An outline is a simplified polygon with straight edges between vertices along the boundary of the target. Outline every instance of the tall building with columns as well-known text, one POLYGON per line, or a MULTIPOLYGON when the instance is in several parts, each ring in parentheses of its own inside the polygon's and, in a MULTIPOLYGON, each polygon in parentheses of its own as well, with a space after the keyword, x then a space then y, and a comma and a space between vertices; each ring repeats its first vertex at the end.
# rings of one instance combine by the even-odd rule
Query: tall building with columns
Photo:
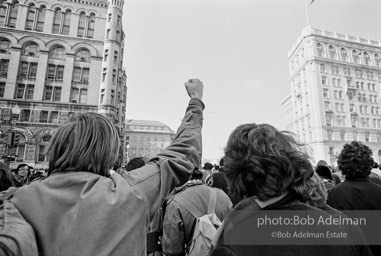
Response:
POLYGON ((17 155, 16 160, 10 164, 13 166, 23 162, 38 168, 46 168, 47 164, 44 153, 48 142, 58 126, 77 113, 88 112, 97 112, 106 116, 115 123, 123 143, 120 153, 120 159, 123 159, 125 114, 126 110, 126 75, 123 65, 124 43, 125 37, 122 26, 123 0, 9 0, 0 2, 0 104, 1 132, 0 155, 17 155), (6 135, 12 130, 19 134, 20 141, 17 147, 11 148, 7 146, 6 135), (21 111, 17 120, 12 121, 11 110, 17 105, 21 111))
POLYGON ((380 86, 381 80, 381 41, 372 40, 308 27, 303 30, 288 54, 289 62, 291 93, 282 103, 282 110, 288 120, 284 120, 284 124, 291 128, 298 136, 300 140, 308 144, 312 155, 316 161, 323 159, 332 165, 336 165, 338 155, 344 144, 356 140, 365 143, 372 149, 374 158, 377 162, 381 162, 381 90, 380 86), (293 114, 289 115, 291 105, 293 114))

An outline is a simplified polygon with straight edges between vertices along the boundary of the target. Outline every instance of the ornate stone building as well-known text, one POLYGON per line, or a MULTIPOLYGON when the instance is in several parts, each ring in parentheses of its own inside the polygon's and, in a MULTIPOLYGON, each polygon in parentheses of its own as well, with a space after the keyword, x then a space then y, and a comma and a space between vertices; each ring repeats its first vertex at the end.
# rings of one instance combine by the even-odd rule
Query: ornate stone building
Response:
POLYGON ((170 144, 172 140, 175 133, 170 127, 158 121, 136 120, 127 120, 125 129, 126 137, 125 161, 128 162, 129 159, 137 157, 144 157, 149 158, 153 156, 166 147, 170 144))
POLYGON ((122 25, 123 0, 12 0, 0 1, 0 103, 1 133, 5 135, 14 129, 20 136, 20 142, 17 148, 7 148, 5 136, 0 140, 0 155, 17 155, 16 160, 11 166, 24 162, 36 168, 43 168, 47 167, 44 151, 55 129, 72 115, 83 112, 99 112, 114 122, 119 131, 122 142, 120 157, 122 162, 124 143, 124 129, 126 105, 126 74, 123 68, 124 36, 122 25), (11 109, 17 105, 21 109, 20 115, 14 124, 10 123, 11 109))
POLYGON ((381 90, 380 86, 381 80, 381 42, 377 41, 308 27, 304 29, 301 35, 289 52, 289 63, 291 94, 282 104, 284 114, 290 110, 290 103, 292 107, 292 115, 283 115, 292 120, 284 121, 298 136, 300 140, 310 145, 312 155, 316 161, 323 159, 332 165, 336 165, 337 157, 345 143, 356 140, 364 142, 372 149, 375 161, 381 162, 381 90))

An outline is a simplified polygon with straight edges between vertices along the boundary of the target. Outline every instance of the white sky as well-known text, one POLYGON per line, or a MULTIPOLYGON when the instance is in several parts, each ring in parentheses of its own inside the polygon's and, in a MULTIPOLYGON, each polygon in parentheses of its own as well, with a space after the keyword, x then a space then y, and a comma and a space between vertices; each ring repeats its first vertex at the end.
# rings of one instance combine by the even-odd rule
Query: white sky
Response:
MULTIPOLYGON (((124 63, 128 77, 127 82, 128 91, 126 119, 156 120, 168 124, 174 131, 178 127, 188 101, 188 97, 184 88, 184 82, 189 78, 200 78, 204 83, 204 100, 206 107, 204 114, 203 141, 203 158, 216 159, 221 157, 229 135, 234 128, 243 123, 269 123, 281 129, 281 118, 280 103, 290 93, 287 54, 306 25, 305 5, 303 0, 125 0, 124 11, 124 29, 126 36, 125 56, 124 63)), ((308 7, 310 26, 331 31, 377 40, 381 40, 381 0, 317 0, 308 7)))

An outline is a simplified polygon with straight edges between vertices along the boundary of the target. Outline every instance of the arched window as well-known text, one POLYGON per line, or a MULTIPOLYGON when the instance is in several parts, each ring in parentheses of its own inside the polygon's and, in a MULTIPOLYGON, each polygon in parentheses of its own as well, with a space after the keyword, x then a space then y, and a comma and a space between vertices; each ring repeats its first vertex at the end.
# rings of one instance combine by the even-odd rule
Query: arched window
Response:
POLYGON ((10 41, 4 38, 0 38, 0 53, 9 53, 10 45, 10 41))
POLYGON ((65 47, 60 46, 57 46, 51 51, 50 56, 51 58, 60 59, 64 59, 64 54, 65 56, 66 52, 64 48, 65 47))
POLYGON ((46 8, 43 4, 38 11, 37 21, 36 30, 36 31, 43 32, 45 16, 46 10, 46 8))
POLYGON ((347 61, 348 53, 346 49, 345 48, 341 48, 340 52, 341 56, 341 60, 346 61, 347 61))
POLYGON ((53 24, 52 33, 54 34, 58 34, 60 33, 60 29, 62 14, 62 12, 60 8, 57 8, 54 13, 53 24))
POLYGON ((323 47, 319 42, 317 45, 317 52, 319 57, 323 57, 324 53, 324 51, 323 47))
POLYGON ((38 56, 39 46, 38 47, 37 43, 31 42, 25 46, 23 52, 24 55, 27 55, 36 57, 38 56))
POLYGON ((95 21, 95 14, 91 13, 89 18, 88 25, 87 37, 90 38, 94 38, 95 21))
POLYGON ((16 27, 16 23, 18 11, 19 4, 18 1, 16 1, 11 5, 10 6, 9 17, 8 26, 12 28, 14 28, 16 27))
POLYGON ((7 10, 6 1, 2 1, 1 3, 0 1, 0 26, 5 26, 6 16, 7 10))
POLYGON ((54 34, 58 34, 69 35, 70 30, 71 10, 67 9, 66 12, 62 12, 60 8, 57 8, 54 13, 53 26, 52 33, 54 34))
POLYGON ((331 45, 329 47, 329 56, 331 59, 335 59, 336 52, 335 48, 331 45))
POLYGON ((51 138, 51 136, 49 135, 44 135, 46 136, 42 137, 41 141, 38 146, 38 157, 37 161, 39 162, 43 162, 47 161, 46 155, 45 155, 48 144, 51 138))
POLYGON ((368 53, 366 52, 364 52, 363 55, 364 64, 369 65, 370 63, 370 58, 368 53))
POLYGON ((78 29, 77 36, 82 37, 86 36, 85 35, 86 18, 86 14, 83 12, 82 12, 79 17, 78 29))
POLYGON ((34 30, 34 24, 35 18, 37 11, 37 10, 34 4, 30 4, 28 8, 28 12, 27 13, 25 29, 28 30, 34 30))
POLYGON ((65 35, 69 35, 70 29, 71 13, 70 9, 65 11, 67 12, 63 13, 63 23, 62 34, 65 35))
POLYGON ((375 62, 375 66, 380 66, 380 60, 381 60, 379 55, 377 54, 375 54, 374 57, 375 62))
POLYGON ((90 57, 91 55, 89 50, 87 49, 81 48, 83 49, 81 49, 76 53, 75 57, 75 61, 86 62, 90 62, 90 57))
POLYGON ((357 51, 355 50, 352 51, 352 56, 353 62, 358 63, 359 57, 359 55, 357 51))

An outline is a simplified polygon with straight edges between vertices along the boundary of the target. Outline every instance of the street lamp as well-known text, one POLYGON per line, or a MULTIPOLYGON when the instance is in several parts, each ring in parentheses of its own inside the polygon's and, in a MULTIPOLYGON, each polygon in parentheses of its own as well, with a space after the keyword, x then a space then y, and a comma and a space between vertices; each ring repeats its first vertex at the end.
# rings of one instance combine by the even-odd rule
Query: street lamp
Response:
POLYGON ((129 150, 130 146, 128 143, 126 146, 127 149, 126 154, 127 152, 126 157, 126 163, 130 162, 129 161, 129 150))
POLYGON ((17 104, 12 108, 11 112, 12 110, 12 115, 11 119, 12 123, 13 124, 15 125, 21 111, 17 104))

